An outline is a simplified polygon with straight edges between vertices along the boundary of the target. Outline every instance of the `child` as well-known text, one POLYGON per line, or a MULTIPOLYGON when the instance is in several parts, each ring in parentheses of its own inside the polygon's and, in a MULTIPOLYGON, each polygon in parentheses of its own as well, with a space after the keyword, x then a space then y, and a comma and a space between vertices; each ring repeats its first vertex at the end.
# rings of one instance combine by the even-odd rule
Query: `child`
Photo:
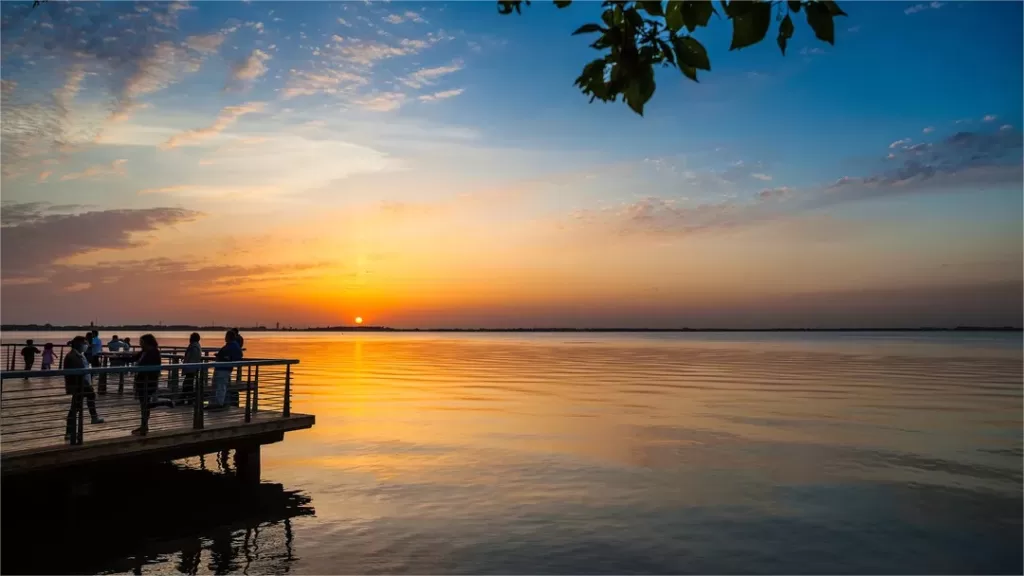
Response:
POLYGON ((40 354, 40 350, 34 346, 33 341, 30 339, 26 341, 26 346, 22 349, 21 354, 24 358, 25 366, 26 371, 32 370, 35 360, 36 354, 40 354))
POLYGON ((42 357, 42 370, 51 370, 54 358, 54 348, 52 343, 46 343, 43 350, 42 357))

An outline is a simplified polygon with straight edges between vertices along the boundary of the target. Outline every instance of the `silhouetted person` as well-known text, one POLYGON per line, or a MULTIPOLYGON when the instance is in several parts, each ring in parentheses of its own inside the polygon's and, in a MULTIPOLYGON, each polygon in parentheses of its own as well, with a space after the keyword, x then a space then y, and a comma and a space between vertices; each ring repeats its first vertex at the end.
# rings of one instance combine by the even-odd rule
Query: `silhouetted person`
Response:
MULTIPOLYGON (((193 404, 195 397, 195 382, 199 367, 187 367, 182 370, 184 377, 182 389, 182 398, 186 404, 193 404)), ((193 332, 190 336, 190 341, 184 355, 184 364, 200 364, 202 361, 202 351, 200 343, 201 338, 200 334, 193 332)))
POLYGON ((54 347, 52 343, 45 343, 42 355, 41 368, 43 370, 50 370, 54 361, 55 357, 54 347))
POLYGON ((90 362, 93 367, 97 368, 101 367, 101 359, 100 355, 103 350, 103 344, 99 336, 99 332, 95 330, 91 332, 91 338, 89 342, 90 352, 90 362))
MULTIPOLYGON (((233 369, 231 368, 215 368, 213 373, 214 391, 214 398, 208 406, 209 409, 219 409, 226 406, 227 389, 233 369)), ((236 362, 242 360, 242 351, 237 341, 237 336, 233 330, 228 330, 225 335, 225 345, 216 353, 215 360, 218 362, 236 362)))
POLYGON ((240 330, 236 327, 231 330, 235 335, 239 348, 244 348, 244 337, 240 334, 240 330))
MULTIPOLYGON (((67 415, 65 440, 70 440, 77 435, 78 425, 77 416, 82 407, 83 400, 87 402, 88 408, 93 424, 99 424, 105 421, 98 416, 96 408, 96 395, 92 388, 90 375, 65 375, 65 390, 66 394, 72 395, 72 401, 67 415)), ((72 341, 71 349, 64 359, 64 369, 86 369, 89 365, 85 357, 88 344, 85 338, 77 335, 72 341)))
POLYGON ((36 355, 42 352, 34 346, 33 340, 29 339, 26 342, 26 346, 22 349, 21 354, 24 359, 24 370, 28 371, 33 369, 36 355))
MULTIPOLYGON (((150 403, 157 391, 160 375, 160 371, 141 371, 136 373, 134 382, 135 394, 140 403, 141 413, 141 426, 132 431, 132 435, 146 435, 148 431, 148 426, 150 414, 150 403)), ((160 366, 162 362, 157 341, 152 334, 145 334, 140 339, 141 351, 136 357, 135 364, 139 367, 160 366)))

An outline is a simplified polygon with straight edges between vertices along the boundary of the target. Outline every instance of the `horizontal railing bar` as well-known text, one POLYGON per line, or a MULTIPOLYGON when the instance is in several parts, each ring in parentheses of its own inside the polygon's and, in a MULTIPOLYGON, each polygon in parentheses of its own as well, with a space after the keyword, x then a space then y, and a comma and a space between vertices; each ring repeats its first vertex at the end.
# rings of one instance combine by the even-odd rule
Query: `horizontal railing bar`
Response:
POLYGON ((147 372, 177 371, 186 368, 195 367, 198 372, 202 369, 235 368, 250 366, 284 366, 298 364, 299 359, 260 359, 258 360, 246 360, 231 362, 213 362, 182 364, 162 364, 158 366, 140 366, 140 365, 91 368, 51 370, 13 371, 0 372, 0 380, 50 376, 132 373, 147 372))

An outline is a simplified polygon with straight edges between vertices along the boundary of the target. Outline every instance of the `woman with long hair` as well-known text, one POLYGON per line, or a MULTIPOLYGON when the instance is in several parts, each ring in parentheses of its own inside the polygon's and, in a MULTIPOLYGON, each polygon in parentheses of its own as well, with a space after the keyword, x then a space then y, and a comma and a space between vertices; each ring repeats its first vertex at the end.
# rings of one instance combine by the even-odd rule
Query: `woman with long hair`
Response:
MULTIPOLYGON (((150 403, 153 399, 157 391, 160 375, 159 370, 141 370, 136 373, 134 382, 135 394, 140 403, 141 413, 141 424, 140 428, 133 430, 131 434, 145 436, 148 432, 148 425, 150 413, 150 403)), ((139 341, 142 349, 137 358, 136 365, 140 368, 151 366, 160 366, 162 362, 157 340, 152 334, 144 334, 139 341)))

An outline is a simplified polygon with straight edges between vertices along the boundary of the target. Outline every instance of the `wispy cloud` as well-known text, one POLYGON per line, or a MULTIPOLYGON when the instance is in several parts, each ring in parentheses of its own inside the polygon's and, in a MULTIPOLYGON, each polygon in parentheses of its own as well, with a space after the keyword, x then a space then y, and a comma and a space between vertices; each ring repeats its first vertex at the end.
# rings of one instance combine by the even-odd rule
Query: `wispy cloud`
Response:
POLYGON ((984 116, 982 119, 983 122, 993 122, 997 120, 999 116, 992 114, 991 114, 984 116))
POLYGON ((62 181, 67 181, 83 179, 92 179, 110 176, 126 176, 125 166, 127 159, 116 159, 110 163, 91 166, 80 172, 70 173, 66 174, 59 179, 62 181))
POLYGON ((177 134, 166 141, 161 148, 173 148, 185 145, 192 145, 212 137, 222 132, 238 120, 242 115, 263 111, 266 105, 261 102, 252 102, 237 106, 230 106, 223 108, 214 123, 204 128, 194 129, 177 134))
POLYGON ((889 149, 896 149, 908 146, 912 140, 909 138, 905 138, 893 142, 889 145, 889 149))
POLYGON ((420 101, 428 102, 446 99, 461 95, 464 91, 464 89, 461 88, 455 89, 436 92, 431 94, 425 94, 418 97, 420 101))
POLYGON ((418 70, 400 79, 400 82, 411 88, 417 89, 434 84, 440 78, 459 71, 463 69, 463 62, 455 62, 450 65, 426 68, 418 70))
POLYGON ((361 107, 368 110, 382 112, 394 110, 400 107, 405 102, 406 97, 403 93, 397 92, 385 92, 372 95, 356 101, 361 107))
POLYGON ((927 134, 929 134, 935 131, 935 128, 930 126, 929 127, 925 127, 922 131, 922 133, 927 134))
POLYGON ((904 13, 908 15, 914 14, 925 11, 931 9, 938 9, 945 5, 945 3, 936 1, 933 1, 929 3, 923 3, 914 5, 909 7, 904 10, 904 13))
POLYGON ((784 187, 763 190, 748 200, 732 198, 716 202, 693 203, 677 197, 651 197, 614 207, 576 212, 574 219, 579 226, 594 226, 621 234, 683 235, 705 231, 738 228, 789 217, 802 212, 823 209, 843 204, 904 195, 1019 183, 1024 175, 1024 166, 1020 160, 1021 136, 1014 131, 997 133, 962 132, 935 143, 923 143, 906 148, 891 156, 903 160, 892 170, 866 176, 841 178, 829 185, 800 190, 784 187))
POLYGON ((235 87, 244 86, 266 74, 268 70, 265 62, 272 58, 269 54, 259 49, 254 49, 249 56, 233 65, 230 74, 227 87, 235 87))
POLYGON ((186 46, 194 51, 206 53, 216 53, 227 37, 227 34, 220 32, 204 35, 195 35, 187 37, 185 41, 186 46))
POLYGON ((405 22, 426 23, 426 20, 421 17, 418 13, 411 11, 407 11, 401 14, 392 14, 382 19, 386 22, 393 24, 400 24, 405 22))
POLYGON ((754 173, 750 175, 753 178, 764 181, 770 181, 772 180, 772 176, 762 173, 754 173))

